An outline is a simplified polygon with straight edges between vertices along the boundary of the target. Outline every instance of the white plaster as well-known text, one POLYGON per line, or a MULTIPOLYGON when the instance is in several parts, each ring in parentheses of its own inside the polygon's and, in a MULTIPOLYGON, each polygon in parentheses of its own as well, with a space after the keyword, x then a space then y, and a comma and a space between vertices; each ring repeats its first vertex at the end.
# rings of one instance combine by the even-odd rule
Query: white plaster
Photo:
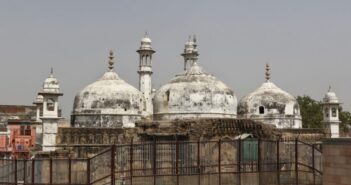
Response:
POLYGON ((341 121, 340 122, 339 115, 339 109, 340 103, 338 97, 337 97, 335 92, 331 91, 331 89, 329 89, 329 90, 325 95, 323 99, 323 103, 322 103, 324 119, 323 120, 325 126, 330 132, 332 138, 338 138, 339 136, 339 125, 341 121), (335 110, 335 114, 333 114, 333 110, 335 110))
POLYGON ((238 118, 244 118, 251 119, 263 122, 263 123, 275 125, 278 128, 302 128, 302 124, 300 112, 298 103, 295 97, 284 91, 271 82, 267 81, 260 87, 251 93, 241 99, 238 106, 238 118), (264 107, 264 114, 260 114, 259 109, 260 105, 264 107))
POLYGON ((178 75, 169 82, 156 91, 154 98, 154 109, 155 119, 177 119, 200 118, 210 117, 219 118, 225 118, 229 117, 234 118, 236 117, 236 112, 237 100, 233 91, 226 85, 222 82, 218 80, 213 76, 208 74, 195 62, 192 67, 188 69, 185 73, 178 75))

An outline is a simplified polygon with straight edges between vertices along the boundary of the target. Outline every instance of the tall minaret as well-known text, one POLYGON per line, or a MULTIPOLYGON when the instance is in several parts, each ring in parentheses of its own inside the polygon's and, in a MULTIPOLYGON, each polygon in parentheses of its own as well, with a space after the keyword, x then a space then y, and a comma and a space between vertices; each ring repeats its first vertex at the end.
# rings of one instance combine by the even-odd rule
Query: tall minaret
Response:
POLYGON ((151 43, 152 43, 150 38, 149 38, 147 33, 146 32, 144 36, 141 40, 141 45, 139 49, 137 51, 139 54, 139 68, 138 72, 139 76, 139 89, 143 94, 146 102, 145 103, 145 108, 148 115, 152 115, 153 114, 152 93, 152 73, 153 75, 152 68, 152 56, 155 52, 152 48, 151 43))
POLYGON ((188 40, 185 44, 184 52, 180 55, 184 57, 184 70, 186 70, 191 67, 194 62, 196 62, 198 55, 199 55, 197 49, 196 50, 197 45, 196 40, 196 36, 194 35, 193 37, 189 36, 188 40))
POLYGON ((60 92, 59 87, 59 83, 57 79, 53 76, 53 71, 51 68, 51 72, 49 76, 44 82, 42 91, 37 94, 44 96, 43 97, 42 117, 39 118, 42 120, 42 134, 43 132, 42 139, 42 150, 45 151, 53 151, 55 150, 57 131, 58 133, 58 123, 60 119, 62 119, 59 115, 59 107, 58 98, 64 94, 60 92))
POLYGON ((323 122, 325 126, 326 129, 329 130, 332 138, 338 138, 339 136, 339 126, 340 122, 339 117, 339 107, 341 103, 340 103, 338 98, 335 93, 332 90, 330 86, 329 89, 327 93, 325 95, 323 99, 322 105, 323 109, 323 113, 324 117, 323 122))

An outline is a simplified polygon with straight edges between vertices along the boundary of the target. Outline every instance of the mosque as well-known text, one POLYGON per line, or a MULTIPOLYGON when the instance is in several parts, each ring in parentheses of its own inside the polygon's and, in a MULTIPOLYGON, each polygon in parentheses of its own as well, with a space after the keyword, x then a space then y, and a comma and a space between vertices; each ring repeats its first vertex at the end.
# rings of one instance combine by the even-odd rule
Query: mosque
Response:
MULTIPOLYGON (((195 36, 188 39, 181 55, 184 59, 184 71, 176 75, 167 83, 155 90, 152 86, 152 57, 155 51, 152 47, 152 42, 147 33, 141 40, 140 48, 136 51, 139 55, 139 87, 135 88, 120 77, 114 69, 114 52, 110 51, 107 71, 98 80, 83 88, 75 96, 71 118, 71 127, 83 129, 88 128, 103 128, 128 129, 136 127, 136 123, 143 121, 155 121, 160 122, 182 120, 215 119, 221 119, 250 120, 272 126, 279 129, 302 129, 302 120, 299 105, 296 98, 273 83, 270 77, 270 65, 266 65, 266 80, 261 86, 238 101, 234 90, 202 68, 198 59, 199 55, 195 36)), ((37 135, 42 136, 41 142, 44 151, 50 151, 55 147, 58 130, 59 113, 58 98, 63 95, 60 90, 58 81, 51 72, 50 76, 45 80, 44 84, 35 101, 37 108, 37 120, 42 123, 37 129, 37 135)), ((323 100, 324 122, 332 137, 339 137, 339 122, 338 108, 340 103, 335 93, 329 90, 323 100)))

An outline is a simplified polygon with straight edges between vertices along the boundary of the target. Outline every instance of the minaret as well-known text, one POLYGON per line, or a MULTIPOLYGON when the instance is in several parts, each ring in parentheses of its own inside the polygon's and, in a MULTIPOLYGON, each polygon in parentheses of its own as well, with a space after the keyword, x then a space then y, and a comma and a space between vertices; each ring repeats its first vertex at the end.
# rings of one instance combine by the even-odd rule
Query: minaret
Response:
POLYGON ((191 67, 194 62, 196 62, 198 55, 199 55, 197 49, 196 50, 197 45, 196 36, 194 35, 193 37, 189 36, 188 40, 185 44, 184 52, 180 55, 184 57, 184 70, 186 70, 191 67))
POLYGON ((139 68, 138 72, 139 76, 139 89, 143 94, 146 102, 145 103, 145 108, 148 115, 152 115, 153 114, 152 93, 152 73, 153 75, 152 68, 152 56, 155 52, 152 48, 151 43, 152 43, 150 38, 149 38, 147 33, 146 32, 144 38, 141 39, 141 45, 139 49, 137 51, 139 54, 139 68))
POLYGON ((322 105, 323 109, 323 113, 324 117, 323 122, 325 126, 325 128, 329 131, 332 138, 338 138, 339 136, 339 125, 341 121, 339 119, 339 107, 341 103, 340 104, 339 100, 336 95, 332 90, 330 86, 329 89, 327 93, 325 95, 323 99, 322 105))
POLYGON ((59 83, 57 79, 53 76, 53 69, 51 69, 51 72, 49 76, 44 82, 42 91, 37 94, 43 96, 43 105, 42 109, 43 109, 42 117, 39 118, 42 120, 42 127, 43 125, 42 132, 43 132, 42 149, 44 151, 53 151, 55 150, 57 131, 58 133, 58 123, 61 118, 59 116, 59 111, 58 98, 64 94, 60 92, 59 87, 59 83))

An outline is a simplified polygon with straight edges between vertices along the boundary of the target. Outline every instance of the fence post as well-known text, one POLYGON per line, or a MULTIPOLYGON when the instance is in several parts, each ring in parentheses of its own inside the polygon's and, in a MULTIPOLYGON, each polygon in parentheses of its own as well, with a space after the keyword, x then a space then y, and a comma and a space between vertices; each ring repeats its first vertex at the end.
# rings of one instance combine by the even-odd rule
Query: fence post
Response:
POLYGON ((312 162, 313 176, 313 184, 315 185, 315 153, 314 144, 312 144, 312 162))
POLYGON ((25 185, 26 183, 26 170, 27 166, 26 168, 27 163, 26 165, 26 159, 23 159, 23 180, 25 185))
POLYGON ((261 172, 261 140, 262 139, 258 138, 258 154, 257 163, 258 179, 258 184, 260 185, 261 183, 260 184, 261 172))
POLYGON ((71 161, 71 157, 69 157, 68 162, 68 184, 71 185, 71 178, 72 172, 71 161))
POLYGON ((198 185, 200 185, 201 181, 201 174, 200 159, 200 140, 198 140, 197 145, 197 161, 198 175, 198 185))
POLYGON ((278 185, 280 185, 280 158, 279 154, 280 152, 279 139, 277 139, 276 146, 277 144, 276 148, 277 146, 277 157, 276 155, 277 159, 276 159, 277 161, 277 179, 278 185))
POLYGON ((52 159, 50 156, 49 163, 49 181, 50 185, 52 185, 53 180, 52 175, 53 175, 52 170, 52 159))
POLYGON ((238 154, 237 155, 238 157, 237 162, 238 160, 237 164, 238 162, 237 166, 238 180, 238 185, 241 185, 241 138, 239 138, 238 141, 238 151, 237 149, 238 154))
POLYGON ((31 181, 32 185, 34 185, 35 181, 35 160, 33 157, 32 162, 32 168, 31 177, 31 181))
POLYGON ((218 144, 218 166, 219 180, 219 185, 221 185, 221 139, 219 139, 218 144))
POLYGON ((111 172, 111 185, 114 185, 115 183, 115 154, 116 148, 114 144, 111 146, 111 170, 110 168, 111 172))
POLYGON ((179 185, 179 142, 177 138, 176 139, 176 184, 179 185))
POLYGON ((156 147, 156 140, 154 137, 153 146, 153 171, 154 185, 156 185, 156 171, 157 173, 156 168, 156 163, 157 165, 156 160, 156 152, 157 154, 156 147))
POLYGON ((87 158, 87 185, 90 185, 90 158, 87 158))
POLYGON ((133 138, 131 139, 130 152, 130 184, 132 185, 133 183, 133 138))
POLYGON ((298 140, 296 137, 295 142, 295 172, 296 180, 295 178, 296 182, 296 185, 300 184, 299 183, 298 164, 298 140))
POLYGON ((15 177, 14 181, 15 179, 15 185, 19 184, 18 183, 17 170, 17 159, 18 158, 14 157, 15 169, 15 175, 14 173, 15 177))

